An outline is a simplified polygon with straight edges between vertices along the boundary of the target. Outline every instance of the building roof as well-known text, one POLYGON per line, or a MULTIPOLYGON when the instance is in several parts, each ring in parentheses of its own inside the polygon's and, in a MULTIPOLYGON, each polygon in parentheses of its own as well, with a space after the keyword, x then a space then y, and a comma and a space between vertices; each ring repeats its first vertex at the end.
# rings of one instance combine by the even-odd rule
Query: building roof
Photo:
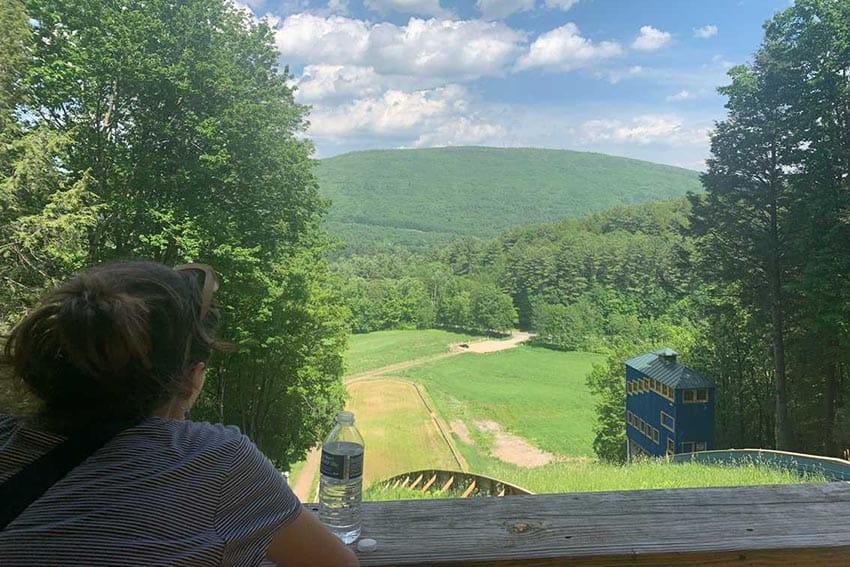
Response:
POLYGON ((630 359, 625 362, 626 365, 638 371, 667 385, 677 389, 706 388, 715 388, 713 382, 692 370, 674 361, 676 352, 669 349, 663 349, 655 352, 646 353, 630 359), (669 361, 665 361, 662 357, 667 357, 669 361))

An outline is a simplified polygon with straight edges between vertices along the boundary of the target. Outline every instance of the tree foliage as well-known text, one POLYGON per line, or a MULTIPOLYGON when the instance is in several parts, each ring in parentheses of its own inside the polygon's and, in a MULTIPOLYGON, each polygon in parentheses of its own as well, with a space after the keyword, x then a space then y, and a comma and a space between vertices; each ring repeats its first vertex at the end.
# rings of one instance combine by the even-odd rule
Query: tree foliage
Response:
POLYGON ((736 346, 736 364, 730 367, 730 352, 704 350, 706 365, 724 377, 735 377, 736 389, 755 402, 750 418, 737 426, 753 425, 762 432, 766 421, 774 424, 773 445, 779 448, 804 448, 832 453, 850 441, 846 427, 838 427, 845 408, 850 372, 848 361, 848 295, 848 261, 850 194, 850 87, 847 63, 850 59, 850 4, 827 0, 801 0, 765 24, 765 39, 752 64, 731 70, 732 84, 719 90, 728 97, 729 114, 712 136, 712 158, 703 181, 707 191, 704 198, 694 198, 692 222, 701 274, 714 296, 711 317, 715 345, 736 346), (752 418, 765 412, 763 384, 772 383, 774 411, 766 417, 752 418), (766 352, 771 353, 768 373, 764 363, 766 352))
POLYGON ((149 258, 170 264, 191 261, 212 263, 222 277, 220 301, 225 310, 224 336, 240 348, 213 362, 201 416, 239 425, 275 460, 285 465, 315 443, 342 404, 341 357, 347 329, 323 255, 328 243, 319 226, 326 208, 313 177, 310 142, 303 138, 307 109, 294 102, 287 70, 279 68, 272 30, 226 0, 118 2, 95 0, 25 1, 26 46, 16 76, 14 139, 2 180, 2 277, 12 280, 21 292, 4 299, 4 319, 8 325, 39 291, 84 265, 131 258, 149 258))

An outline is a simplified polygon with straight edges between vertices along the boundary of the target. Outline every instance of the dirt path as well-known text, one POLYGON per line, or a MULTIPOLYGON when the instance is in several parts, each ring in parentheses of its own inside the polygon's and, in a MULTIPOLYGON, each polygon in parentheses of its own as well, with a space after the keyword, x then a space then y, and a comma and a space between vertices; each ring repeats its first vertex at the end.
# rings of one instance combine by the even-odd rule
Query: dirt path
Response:
POLYGON ((557 460, 557 456, 536 447, 523 438, 503 430, 499 423, 489 420, 475 421, 476 426, 480 431, 493 434, 495 442, 491 450, 491 455, 506 463, 529 468, 536 468, 557 460))
POLYGON ((523 332, 514 332, 510 339, 500 340, 486 340, 469 343, 469 347, 462 352, 468 352, 481 354, 501 351, 511 349, 535 336, 534 334, 523 332))
POLYGON ((296 481, 291 487, 294 492, 301 502, 305 503, 309 502, 314 493, 320 461, 321 451, 318 447, 309 452, 304 466, 300 472, 296 481))
POLYGON ((451 351, 453 352, 442 353, 410 360, 363 372, 347 376, 343 378, 343 383, 347 385, 351 383, 392 373, 415 366, 461 354, 464 351, 451 351))
POLYGON ((485 340, 468 343, 468 347, 464 348, 457 345, 451 345, 452 351, 410 360, 347 376, 343 378, 344 385, 392 373, 423 364, 466 353, 484 354, 511 349, 528 340, 535 335, 524 332, 514 332, 510 339, 500 340, 485 340))

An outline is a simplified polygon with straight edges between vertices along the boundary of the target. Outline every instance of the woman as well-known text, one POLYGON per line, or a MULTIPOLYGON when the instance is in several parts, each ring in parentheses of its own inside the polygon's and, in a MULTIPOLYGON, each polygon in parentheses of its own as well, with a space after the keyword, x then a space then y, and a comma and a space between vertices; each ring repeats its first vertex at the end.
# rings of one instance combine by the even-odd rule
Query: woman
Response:
POLYGON ((211 300, 218 283, 211 267, 193 264, 172 269, 155 263, 137 262, 102 266, 80 274, 45 297, 41 304, 12 330, 5 348, 6 362, 42 403, 40 414, 24 420, 0 415, 0 517, 0 566, 226 566, 357 566, 357 557, 301 506, 282 476, 249 439, 235 428, 184 420, 203 388, 205 364, 216 344, 213 335, 219 315, 211 300))

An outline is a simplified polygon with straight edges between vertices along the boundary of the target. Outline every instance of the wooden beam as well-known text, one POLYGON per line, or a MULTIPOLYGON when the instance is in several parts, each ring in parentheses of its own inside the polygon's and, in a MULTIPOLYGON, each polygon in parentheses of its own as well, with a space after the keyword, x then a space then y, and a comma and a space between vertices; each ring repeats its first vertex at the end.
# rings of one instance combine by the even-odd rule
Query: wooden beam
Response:
POLYGON ((466 498, 475 490, 476 486, 476 481, 473 480, 473 481, 462 494, 461 498, 466 498))
POLYGON ((435 483, 437 479, 437 475, 435 473, 428 482, 423 486, 422 490, 423 494, 425 492, 435 483))
POLYGON ((850 483, 831 483, 807 485, 582 493, 494 498, 451 499, 363 503, 363 536, 379 541, 376 552, 359 555, 363 567, 417 566, 424 567, 515 567, 594 566, 734 566, 805 565, 833 567, 850 565, 850 483))
POLYGON ((446 492, 453 484, 455 480, 455 476, 453 475, 449 477, 449 479, 444 484, 439 491, 439 494, 442 494, 446 492))
POLYGON ((409 487, 411 490, 415 489, 418 485, 423 479, 424 474, 419 474, 419 476, 411 483, 409 487))

